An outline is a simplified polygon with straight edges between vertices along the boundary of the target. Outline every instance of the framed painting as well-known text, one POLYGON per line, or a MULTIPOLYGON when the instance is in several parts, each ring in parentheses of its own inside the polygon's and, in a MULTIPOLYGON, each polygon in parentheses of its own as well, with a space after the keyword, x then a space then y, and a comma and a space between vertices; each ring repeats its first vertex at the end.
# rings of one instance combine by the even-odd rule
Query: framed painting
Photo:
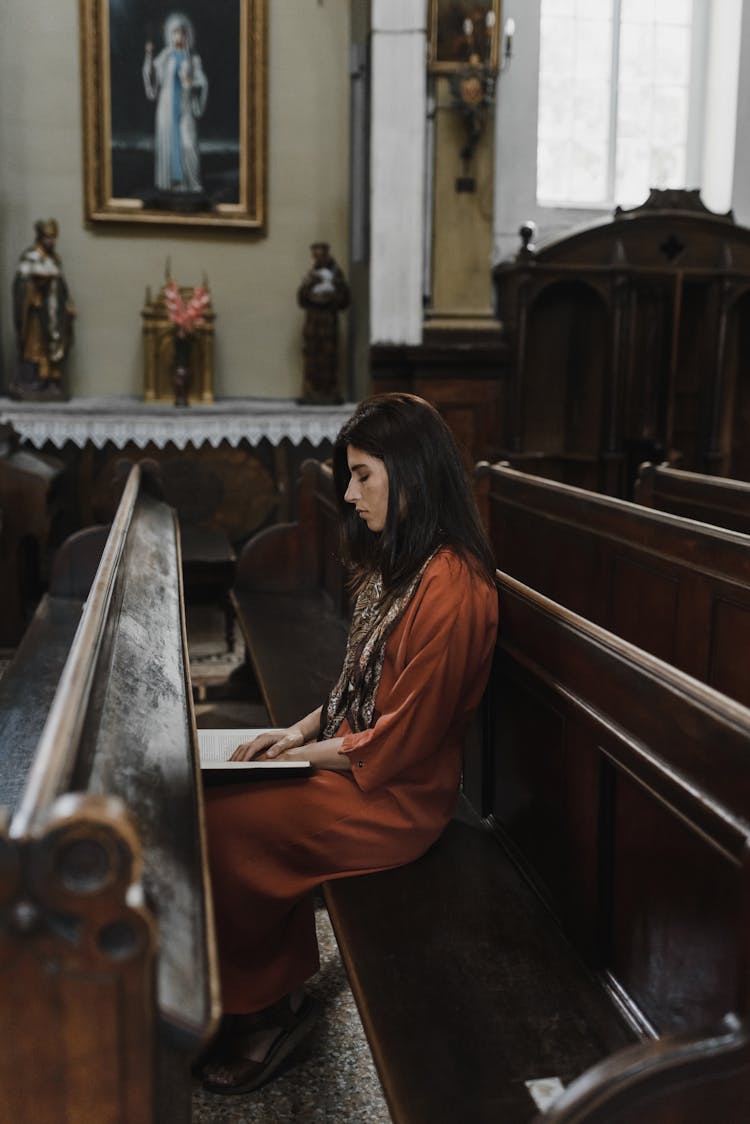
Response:
POLYGON ((266 222, 267 90, 267 0, 178 0, 177 4, 153 0, 79 0, 81 36, 85 211, 87 223, 127 223, 263 230, 266 222))
POLYGON ((474 0, 429 0, 428 49, 428 66, 433 73, 453 73, 472 65, 481 64, 496 73, 499 64, 501 0, 485 0, 479 3, 474 0))

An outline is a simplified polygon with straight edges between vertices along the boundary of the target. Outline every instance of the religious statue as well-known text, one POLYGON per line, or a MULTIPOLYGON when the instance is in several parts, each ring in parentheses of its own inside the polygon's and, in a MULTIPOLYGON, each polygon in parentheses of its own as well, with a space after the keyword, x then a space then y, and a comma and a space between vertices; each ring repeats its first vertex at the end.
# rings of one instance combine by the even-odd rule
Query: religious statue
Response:
POLYGON ((55 219, 36 221, 34 244, 21 254, 13 285, 13 308, 18 354, 15 376, 9 387, 11 397, 32 400, 65 399, 62 384, 62 367, 72 340, 72 329, 75 312, 62 271, 62 264, 55 250, 59 229, 55 219))
POLYGON ((304 383, 301 402, 312 404, 338 404, 343 401, 338 384, 338 312, 347 308, 350 301, 350 290, 342 271, 330 253, 329 244, 325 242, 315 242, 311 245, 312 265, 297 290, 297 303, 306 312, 303 333, 304 383))

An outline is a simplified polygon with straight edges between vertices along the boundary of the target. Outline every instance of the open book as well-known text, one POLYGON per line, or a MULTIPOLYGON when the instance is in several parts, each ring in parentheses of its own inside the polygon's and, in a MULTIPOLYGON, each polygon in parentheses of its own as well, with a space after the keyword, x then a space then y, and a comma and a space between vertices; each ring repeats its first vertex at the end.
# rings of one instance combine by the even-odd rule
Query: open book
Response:
POLYGON ((234 781, 244 783, 254 780, 259 780, 300 777, 312 773, 312 767, 310 761, 265 761, 230 761, 229 757, 240 744, 250 741, 256 736, 268 731, 260 729, 198 729, 198 737, 201 774, 205 784, 223 784, 234 781))

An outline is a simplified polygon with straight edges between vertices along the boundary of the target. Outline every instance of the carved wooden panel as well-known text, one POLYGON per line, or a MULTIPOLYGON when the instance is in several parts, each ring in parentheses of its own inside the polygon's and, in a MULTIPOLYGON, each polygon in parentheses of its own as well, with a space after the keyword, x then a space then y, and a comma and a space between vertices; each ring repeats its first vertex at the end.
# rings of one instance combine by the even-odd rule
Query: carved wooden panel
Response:
POLYGON ((598 222, 542 244, 522 247, 514 260, 501 261, 493 270, 497 310, 511 354, 511 408, 503 415, 502 458, 542 453, 538 467, 557 469, 563 482, 581 483, 570 474, 583 450, 593 458, 593 469, 584 485, 629 499, 639 462, 667 457, 685 469, 750 479, 750 403, 748 303, 750 296, 750 232, 726 216, 691 210, 666 196, 650 207, 616 215, 613 222, 598 222), (612 473, 612 458, 624 458, 623 472, 612 473))
POLYGON ((198 450, 155 449, 139 450, 134 447, 108 452, 102 460, 90 500, 95 522, 110 522, 122 488, 122 473, 117 471, 120 462, 150 460, 159 464, 161 483, 166 501, 177 510, 182 525, 198 525, 223 528, 233 542, 242 541, 272 518, 279 503, 279 492, 272 472, 256 454, 244 449, 225 446, 215 449, 206 446, 198 450))
POLYGON ((674 1030, 697 1029, 731 1010, 738 980, 739 884, 739 870, 730 858, 641 786, 634 784, 625 774, 618 772, 615 781, 612 872, 613 904, 611 919, 611 967, 655 1027, 674 1030))
POLYGON ((557 700, 510 665, 501 660, 495 681, 496 693, 494 701, 503 732, 503 751, 502 780, 497 783, 494 792, 494 812, 505 825, 513 841, 529 856, 530 864, 550 895, 556 911, 565 914, 567 883, 571 868, 567 846, 564 802, 561 798, 565 791, 566 720, 557 700))
POLYGON ((712 637, 708 683, 744 704, 750 707, 750 662, 748 657, 750 653, 750 597, 745 597, 744 602, 722 597, 717 599, 714 605, 712 625, 712 637))
POLYGON ((619 552, 615 557, 606 626, 620 637, 669 662, 674 662, 674 644, 680 587, 679 578, 671 575, 655 560, 639 560, 619 552))

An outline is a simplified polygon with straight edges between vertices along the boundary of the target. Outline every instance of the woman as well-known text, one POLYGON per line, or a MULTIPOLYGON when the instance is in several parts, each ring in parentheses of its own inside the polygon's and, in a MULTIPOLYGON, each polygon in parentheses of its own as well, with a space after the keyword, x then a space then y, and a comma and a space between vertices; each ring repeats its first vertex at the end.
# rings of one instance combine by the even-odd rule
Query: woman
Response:
POLYGON ((249 1092, 266 1080, 310 1029, 316 1012, 301 986, 319 967, 311 891, 324 880, 390 868, 415 860, 438 838, 453 813, 459 787, 463 736, 469 716, 479 702, 487 680, 497 629, 497 604, 493 559, 454 440, 441 416, 425 401, 407 394, 385 394, 365 401, 341 430, 334 447, 334 476, 341 509, 343 557, 351 573, 356 600, 342 673, 325 704, 286 730, 264 734, 237 749, 235 758, 309 759, 317 768, 310 778, 207 790, 206 810, 225 1015, 214 1053, 202 1069, 205 1087, 219 1093, 249 1092))

